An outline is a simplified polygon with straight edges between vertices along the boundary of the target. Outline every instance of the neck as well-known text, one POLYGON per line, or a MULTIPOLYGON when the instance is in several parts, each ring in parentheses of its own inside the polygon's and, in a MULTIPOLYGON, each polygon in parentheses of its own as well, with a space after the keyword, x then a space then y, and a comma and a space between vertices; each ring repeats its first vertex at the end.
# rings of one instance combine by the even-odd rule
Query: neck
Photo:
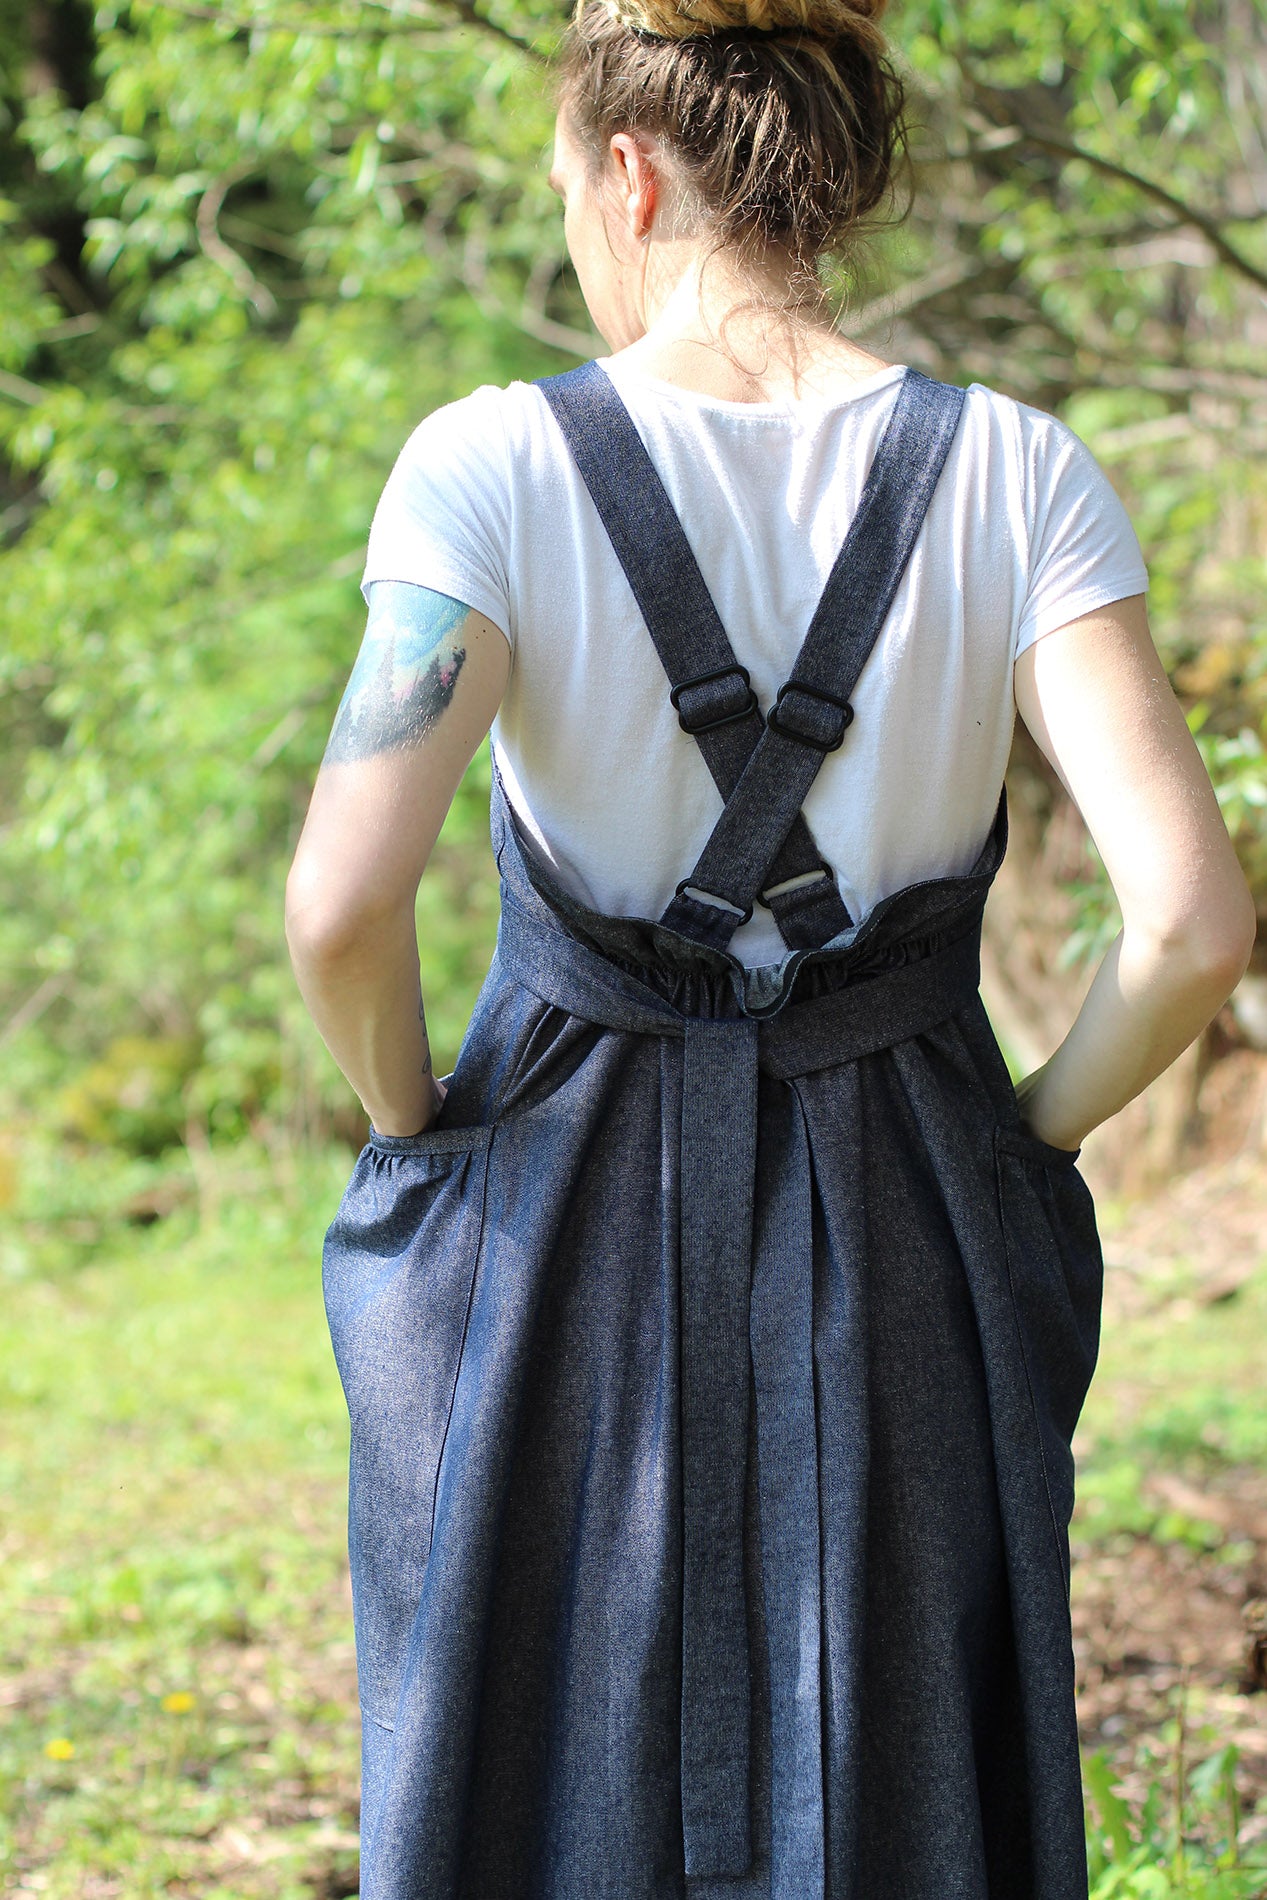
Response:
POLYGON ((728 400, 759 401, 781 397, 834 393, 841 380, 856 380, 885 366, 884 362, 837 335, 826 295, 816 283, 799 281, 791 258, 771 257, 749 264, 724 251, 707 252, 666 243, 653 248, 645 266, 627 336, 614 340, 616 353, 655 377, 728 400))

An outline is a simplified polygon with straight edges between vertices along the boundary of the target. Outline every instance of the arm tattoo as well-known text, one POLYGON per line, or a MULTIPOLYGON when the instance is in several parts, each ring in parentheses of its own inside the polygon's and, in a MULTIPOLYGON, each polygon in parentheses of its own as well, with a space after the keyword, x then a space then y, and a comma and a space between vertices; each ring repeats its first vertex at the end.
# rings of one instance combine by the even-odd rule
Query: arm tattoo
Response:
POLYGON ((461 602, 411 583, 379 581, 371 584, 369 613, 362 645, 337 713, 323 763, 348 762, 414 746, 429 734, 451 701, 466 654, 459 635, 470 610, 461 602))

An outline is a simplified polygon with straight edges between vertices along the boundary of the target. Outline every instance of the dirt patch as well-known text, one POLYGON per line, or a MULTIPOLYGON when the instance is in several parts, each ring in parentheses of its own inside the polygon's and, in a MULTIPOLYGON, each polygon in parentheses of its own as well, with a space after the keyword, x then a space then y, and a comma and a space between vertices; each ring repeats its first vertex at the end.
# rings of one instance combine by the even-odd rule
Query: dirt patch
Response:
MULTIPOLYGON (((1142 1796, 1142 1772, 1135 1771, 1143 1746, 1156 1758, 1174 1751, 1173 1725, 1181 1713, 1195 1755, 1206 1756, 1231 1743, 1241 1752, 1239 1784, 1246 1810, 1267 1799, 1267 1679, 1261 1630, 1267 1549, 1257 1546, 1249 1557, 1230 1562, 1220 1553, 1205 1554, 1143 1538, 1122 1538, 1105 1545, 1074 1545, 1073 1616, 1081 1740, 1087 1748, 1104 1748, 1127 1775, 1125 1792, 1142 1796)), ((1267 1508, 1267 1485, 1258 1474, 1237 1474, 1247 1491, 1255 1491, 1254 1508, 1267 1508)))

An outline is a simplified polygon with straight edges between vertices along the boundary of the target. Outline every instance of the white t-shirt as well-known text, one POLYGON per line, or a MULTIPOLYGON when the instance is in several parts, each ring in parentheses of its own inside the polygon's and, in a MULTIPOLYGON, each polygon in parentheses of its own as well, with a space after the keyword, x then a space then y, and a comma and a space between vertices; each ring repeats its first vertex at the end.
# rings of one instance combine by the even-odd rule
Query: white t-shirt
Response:
MULTIPOLYGON (((541 391, 517 381, 504 388, 487 385, 429 415, 408 438, 377 504, 362 585, 381 579, 418 583, 476 609, 503 631, 513 651, 510 677, 491 737, 509 799, 558 880, 583 903, 606 913, 658 917, 694 864, 722 805, 697 744, 679 726, 660 661, 608 538, 541 391)), ((888 618, 851 699, 856 715, 841 749, 826 756, 803 807, 806 820, 856 922, 884 896, 920 878, 967 873, 987 836, 1007 763, 1015 715, 1011 665, 1028 644, 1096 607, 1147 590, 1147 573, 1129 517, 1088 448, 1057 418, 973 383, 943 474, 888 618)), ((849 523, 904 368, 890 365, 830 402, 731 403, 662 382, 603 357, 675 507, 736 654, 765 710, 789 672, 849 523)), ((731 942, 745 965, 777 963, 787 954, 770 912, 759 906, 731 942)))

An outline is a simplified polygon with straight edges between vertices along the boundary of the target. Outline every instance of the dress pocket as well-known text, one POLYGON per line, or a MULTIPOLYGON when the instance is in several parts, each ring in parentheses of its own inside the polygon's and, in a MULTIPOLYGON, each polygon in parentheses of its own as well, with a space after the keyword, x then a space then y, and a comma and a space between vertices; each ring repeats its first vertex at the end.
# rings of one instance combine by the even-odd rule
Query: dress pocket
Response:
POLYGON ((1098 1354, 1104 1269, 1092 1195, 1076 1165, 1079 1151, 1054 1148, 1020 1125, 999 1125, 994 1138, 996 1173, 1011 1292, 1039 1434, 1050 1505, 1068 1582, 1069 1561, 1068 1530, 1074 1503, 1074 1466, 1071 1441, 1092 1377, 1098 1354))
POLYGON ((350 1416, 348 1535, 359 1690, 364 1715, 381 1726, 392 1727, 403 1664, 429 1554, 444 1445, 461 1363, 481 1240, 491 1127, 443 1128, 408 1137, 372 1136, 362 1151, 323 1244, 322 1287, 331 1341, 350 1416))

